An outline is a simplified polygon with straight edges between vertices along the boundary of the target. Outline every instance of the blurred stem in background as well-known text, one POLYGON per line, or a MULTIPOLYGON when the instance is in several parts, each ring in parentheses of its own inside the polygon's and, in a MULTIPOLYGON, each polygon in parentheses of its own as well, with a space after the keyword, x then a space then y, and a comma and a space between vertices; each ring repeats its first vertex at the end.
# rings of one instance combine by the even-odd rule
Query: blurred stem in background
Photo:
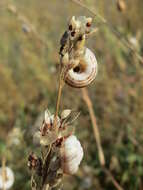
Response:
POLYGON ((89 96, 88 91, 86 88, 83 88, 82 91, 83 100, 84 100, 86 104, 89 111, 90 116, 93 128, 95 140, 96 140, 98 150, 98 154, 100 163, 101 166, 105 166, 105 159, 104 154, 101 143, 99 130, 98 127, 94 113, 92 102, 89 96))
POLYGON ((103 149, 101 143, 100 134, 97 123, 95 114, 94 113, 92 102, 89 95, 87 88, 83 88, 82 91, 83 100, 84 100, 87 106, 91 120, 93 128, 95 140, 97 145, 99 160, 101 166, 106 175, 108 176, 116 188, 118 190, 123 190, 123 189, 120 185, 116 180, 110 171, 106 168, 105 163, 105 159, 103 149))

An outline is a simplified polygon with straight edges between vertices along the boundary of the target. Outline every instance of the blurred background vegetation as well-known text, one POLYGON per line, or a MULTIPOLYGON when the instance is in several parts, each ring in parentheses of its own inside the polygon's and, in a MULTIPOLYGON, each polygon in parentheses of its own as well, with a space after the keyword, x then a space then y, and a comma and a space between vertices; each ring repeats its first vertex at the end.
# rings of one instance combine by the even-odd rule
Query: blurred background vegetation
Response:
MULTIPOLYGON (((57 66, 59 62, 59 42, 62 34, 67 26, 67 21, 73 15, 81 15, 90 16, 89 12, 82 8, 74 4, 69 0, 41 0, 14 0, 8 1, 4 0, 0 0, 0 158, 6 154, 7 165, 11 167, 15 174, 15 183, 12 189, 17 190, 21 189, 26 190, 30 189, 30 173, 27 167, 27 157, 32 148, 31 129, 35 126, 35 122, 38 116, 48 107, 52 113, 55 110, 56 96, 58 84, 58 73, 57 66)), ((99 28, 99 32, 88 41, 88 45, 95 53, 98 61, 99 69, 98 75, 95 82, 89 88, 89 93, 92 100, 97 121, 100 131, 101 139, 106 161, 106 165, 110 170, 117 181, 125 190, 143 190, 143 63, 139 62, 136 56, 120 42, 106 25, 102 23, 96 17, 93 24, 99 28)), ((116 189, 109 177, 105 175, 100 166, 98 158, 97 148, 88 111, 86 106, 82 99, 82 94, 80 90, 71 88, 66 85, 63 92, 61 109, 65 108, 69 108, 81 111, 80 117, 76 123, 76 133, 81 141, 85 152, 84 160, 77 175, 65 178, 64 189, 73 190, 112 190, 116 189)), ((133 49, 141 55, 143 55, 143 0, 123 0, 125 7, 121 10, 116 0, 83 0, 86 5, 99 13, 105 18, 121 33, 121 36, 126 37, 133 49)))

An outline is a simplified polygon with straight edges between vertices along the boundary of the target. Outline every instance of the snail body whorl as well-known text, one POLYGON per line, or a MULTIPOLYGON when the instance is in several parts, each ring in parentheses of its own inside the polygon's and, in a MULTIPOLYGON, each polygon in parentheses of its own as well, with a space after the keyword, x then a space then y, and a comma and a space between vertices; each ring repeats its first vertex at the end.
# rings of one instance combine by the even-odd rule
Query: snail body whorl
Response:
POLYGON ((95 78, 97 73, 98 67, 96 58, 94 54, 90 49, 86 48, 85 47, 85 52, 83 56, 80 58, 79 59, 79 66, 78 66, 75 68, 70 69, 68 72, 65 80, 67 84, 73 87, 77 88, 81 88, 86 86, 90 84, 95 78), (78 67, 78 71, 76 70, 78 67), (81 67, 84 66, 83 68, 81 67))
POLYGON ((72 135, 70 136, 65 140, 61 149, 61 165, 64 173, 69 174, 73 174, 77 172, 79 165, 83 157, 83 149, 79 141, 76 137, 77 136, 72 135))

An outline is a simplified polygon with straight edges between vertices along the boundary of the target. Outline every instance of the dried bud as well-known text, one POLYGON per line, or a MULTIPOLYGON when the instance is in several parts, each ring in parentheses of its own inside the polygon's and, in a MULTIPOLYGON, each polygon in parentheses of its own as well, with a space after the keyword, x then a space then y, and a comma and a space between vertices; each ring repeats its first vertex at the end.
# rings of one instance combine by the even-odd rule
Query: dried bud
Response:
POLYGON ((89 27, 91 26, 92 22, 92 18, 88 17, 90 18, 87 18, 87 21, 86 26, 89 27))
POLYGON ((126 5, 124 0, 117 0, 117 7, 119 11, 124 12, 126 9, 126 5))
POLYGON ((51 115, 50 111, 48 109, 46 110, 45 111, 44 119, 45 123, 49 124, 50 123, 50 119, 51 115))
POLYGON ((28 158, 28 165, 29 169, 36 169, 36 168, 38 164, 38 157, 33 153, 31 153, 28 158))
POLYGON ((54 131, 49 131, 45 136, 41 136, 40 139, 40 144, 44 146, 48 146, 50 144, 54 143, 58 137, 56 132, 54 131))
POLYGON ((60 138, 58 138, 55 143, 56 148, 57 147, 60 147, 62 144, 64 138, 62 137, 60 138))
MULTIPOLYGON (((40 132, 40 144, 44 146, 46 146, 55 142, 58 137, 58 135, 54 129, 53 131, 53 126, 55 118, 55 116, 54 115, 50 115, 50 113, 51 112, 47 111, 45 113, 45 119, 42 126, 41 125, 40 132)), ((61 123, 60 119, 57 115, 56 122, 56 124, 58 128, 60 127, 61 123)))
MULTIPOLYGON (((45 111, 44 124, 51 125, 52 126, 54 122, 55 117, 54 113, 52 116, 48 109, 45 111)), ((58 128, 60 125, 60 119, 57 115, 57 119, 56 117, 57 121, 58 128)))
POLYGON ((71 114, 71 110, 70 109, 66 109, 64 110, 63 110, 61 114, 61 118, 62 120, 66 118, 71 114))
MULTIPOLYGON (((40 129, 41 136, 45 136, 49 134, 50 130, 52 132, 54 120, 55 120, 55 116, 54 115, 50 115, 50 112, 45 111, 45 118, 43 122, 43 124, 40 129)), ((56 121, 57 119, 56 123, 57 127, 60 127, 61 121, 60 123, 60 119, 57 115, 56 121)))

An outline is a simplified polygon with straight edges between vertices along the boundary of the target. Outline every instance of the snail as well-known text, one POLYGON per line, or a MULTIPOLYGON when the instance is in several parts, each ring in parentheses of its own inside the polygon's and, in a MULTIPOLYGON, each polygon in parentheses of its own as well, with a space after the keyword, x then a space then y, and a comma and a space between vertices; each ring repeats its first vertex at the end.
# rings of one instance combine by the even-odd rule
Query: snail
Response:
POLYGON ((61 60, 62 66, 67 66, 68 70, 65 76, 65 82, 69 85, 76 88, 82 88, 89 85, 95 78, 97 74, 97 62, 96 58, 94 54, 90 49, 85 46, 85 43, 86 39, 89 35, 93 31, 91 27, 92 22, 92 18, 88 18, 84 16, 80 16, 76 18, 73 16, 69 23, 69 25, 68 29, 64 34, 61 40, 61 46, 60 50, 61 60))
POLYGON ((8 167, 6 167, 4 173, 5 171, 5 179, 3 182, 3 170, 4 169, 0 168, 0 189, 6 189, 6 190, 11 188, 14 182, 14 174, 12 170, 8 167))
POLYGON ((64 140, 64 141, 60 151, 61 159, 61 166, 64 173, 67 174, 71 175, 76 173, 78 169, 80 163, 83 157, 83 149, 79 141, 76 137, 77 136, 72 135, 68 137, 64 140))
POLYGON ((97 69, 98 67, 96 58, 92 51, 86 47, 84 56, 79 59, 79 65, 69 70, 66 76, 65 80, 67 84, 73 87, 78 88, 82 88, 89 85, 96 77, 98 69, 97 69))

